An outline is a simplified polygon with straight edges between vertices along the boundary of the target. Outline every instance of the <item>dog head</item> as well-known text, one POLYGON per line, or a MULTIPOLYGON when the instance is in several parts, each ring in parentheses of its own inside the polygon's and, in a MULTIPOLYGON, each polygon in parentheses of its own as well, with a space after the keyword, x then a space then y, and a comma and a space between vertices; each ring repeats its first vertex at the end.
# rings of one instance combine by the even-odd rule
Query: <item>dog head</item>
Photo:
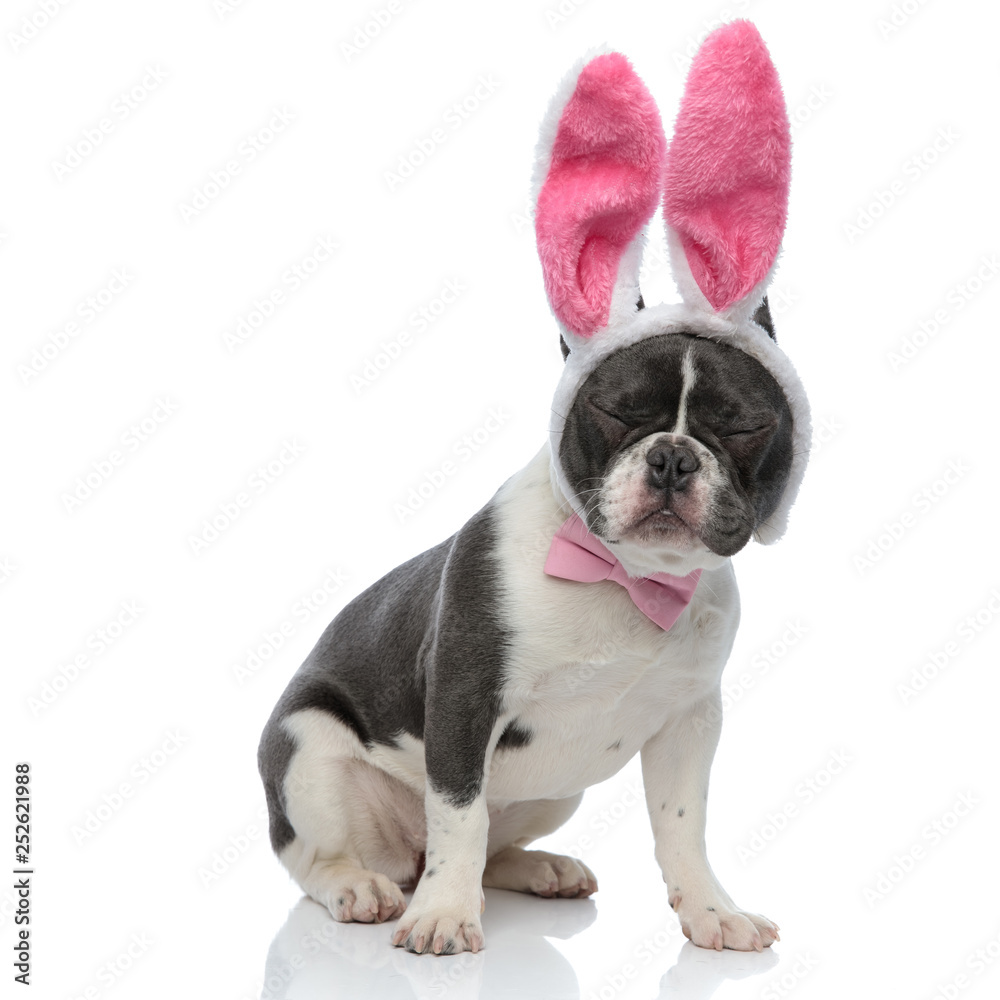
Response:
POLYGON ((755 538, 768 543, 780 537, 805 467, 810 435, 808 404, 794 368, 777 345, 765 295, 784 229, 790 170, 789 125, 776 73, 755 27, 738 20, 709 35, 693 61, 669 151, 654 101, 623 55, 607 51, 584 61, 564 81, 543 124, 536 173, 536 236, 549 302, 559 323, 565 366, 554 398, 551 438, 553 485, 598 538, 611 546, 631 576, 715 567, 755 538), (683 302, 646 308, 637 286, 645 229, 663 196, 671 267, 683 302))

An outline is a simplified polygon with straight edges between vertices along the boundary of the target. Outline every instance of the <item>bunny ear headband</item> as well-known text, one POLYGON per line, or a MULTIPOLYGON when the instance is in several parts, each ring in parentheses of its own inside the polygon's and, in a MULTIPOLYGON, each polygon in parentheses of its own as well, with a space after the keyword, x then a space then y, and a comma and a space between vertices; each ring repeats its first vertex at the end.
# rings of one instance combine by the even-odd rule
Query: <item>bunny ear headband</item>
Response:
POLYGON ((757 540, 770 544, 782 535, 806 465, 811 435, 808 402, 795 370, 768 332, 752 318, 764 299, 784 231, 790 173, 790 131, 780 83, 761 36, 750 22, 739 20, 719 28, 707 37, 693 60, 669 149, 654 100, 623 55, 607 51, 582 61, 565 77, 544 118, 536 156, 536 239, 547 295, 569 353, 554 397, 551 431, 552 468, 556 483, 579 515, 583 513, 558 460, 566 414, 586 377, 613 351, 649 337, 681 331, 737 347, 760 362, 782 387, 792 413, 794 454, 789 480, 776 512, 757 530, 757 540), (673 276, 683 302, 640 309, 638 279, 646 227, 662 197, 673 276))

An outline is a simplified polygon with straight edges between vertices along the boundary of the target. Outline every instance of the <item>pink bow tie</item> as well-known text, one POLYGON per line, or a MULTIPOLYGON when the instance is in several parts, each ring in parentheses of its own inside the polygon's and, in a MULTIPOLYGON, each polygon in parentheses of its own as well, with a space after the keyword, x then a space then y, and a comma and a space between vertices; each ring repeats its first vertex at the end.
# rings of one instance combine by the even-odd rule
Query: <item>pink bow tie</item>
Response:
POLYGON ((702 571, 698 568, 686 576, 680 577, 663 572, 644 578, 631 578, 611 551, 587 529, 586 524, 574 513, 562 525, 554 536, 544 568, 546 575, 586 583, 610 580, 626 588, 632 601, 640 611, 666 631, 670 629, 690 602, 695 591, 702 571))

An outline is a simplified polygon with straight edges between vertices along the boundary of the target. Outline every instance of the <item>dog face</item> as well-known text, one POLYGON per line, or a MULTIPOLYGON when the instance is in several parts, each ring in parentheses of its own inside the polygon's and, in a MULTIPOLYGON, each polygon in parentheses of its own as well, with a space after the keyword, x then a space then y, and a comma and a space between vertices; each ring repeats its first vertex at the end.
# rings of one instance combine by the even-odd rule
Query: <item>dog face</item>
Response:
POLYGON ((559 461, 592 533, 611 545, 625 541, 669 555, 689 557, 708 552, 725 558, 739 551, 774 511, 787 484, 792 458, 792 414, 781 387, 764 366, 743 351, 700 336, 674 333, 647 338, 608 355, 583 382, 569 411, 559 449, 559 461))

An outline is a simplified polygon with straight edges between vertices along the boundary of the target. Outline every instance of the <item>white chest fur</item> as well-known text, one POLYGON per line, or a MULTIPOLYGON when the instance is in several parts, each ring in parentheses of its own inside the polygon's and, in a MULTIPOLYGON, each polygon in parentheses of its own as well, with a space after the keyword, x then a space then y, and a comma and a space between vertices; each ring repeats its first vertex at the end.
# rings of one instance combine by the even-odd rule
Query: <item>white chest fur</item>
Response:
POLYGON ((533 737, 528 746, 497 753, 492 759, 487 787, 489 800, 560 797, 571 795, 616 773, 673 714, 682 713, 716 687, 735 635, 740 607, 731 563, 704 572, 693 601, 667 634, 639 611, 623 587, 611 582, 582 584, 546 576, 542 570, 553 534, 569 513, 558 505, 549 479, 549 450, 544 447, 531 463, 507 483, 499 495, 497 512, 504 595, 501 610, 512 636, 503 705, 533 737))

